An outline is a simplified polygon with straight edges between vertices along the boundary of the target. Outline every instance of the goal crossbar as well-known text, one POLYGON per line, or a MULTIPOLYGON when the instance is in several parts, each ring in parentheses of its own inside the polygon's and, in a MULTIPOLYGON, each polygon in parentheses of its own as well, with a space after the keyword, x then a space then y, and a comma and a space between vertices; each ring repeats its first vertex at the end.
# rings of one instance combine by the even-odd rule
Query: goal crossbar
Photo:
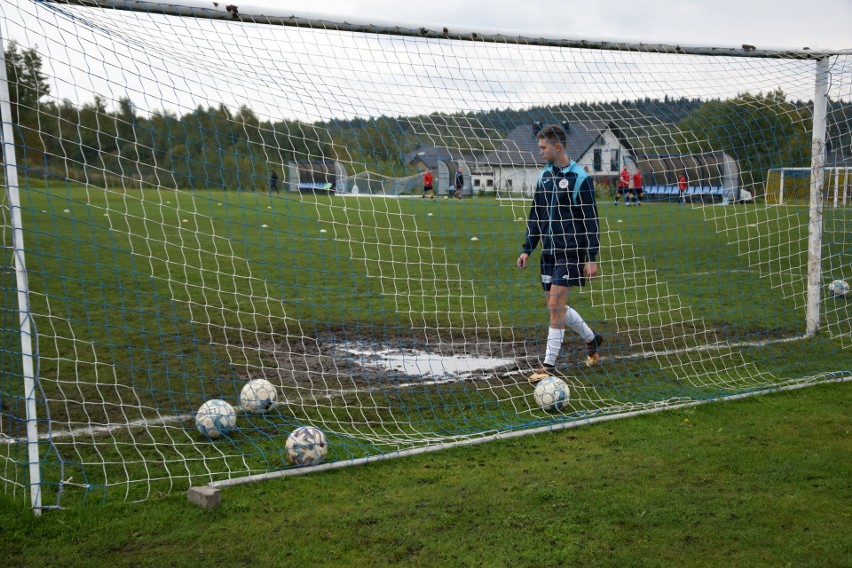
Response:
POLYGON ((750 45, 735 47, 715 47, 616 41, 601 39, 573 39, 551 34, 528 36, 505 30, 456 26, 429 27, 434 24, 422 25, 348 17, 344 22, 331 15, 229 4, 225 2, 206 2, 195 0, 183 0, 179 3, 150 2, 142 0, 38 0, 52 3, 160 14, 252 23, 360 33, 373 33, 382 35, 495 43, 615 51, 637 51, 670 54, 720 56, 777 59, 794 59, 817 60, 836 55, 848 54, 848 51, 797 49, 760 49, 750 45))

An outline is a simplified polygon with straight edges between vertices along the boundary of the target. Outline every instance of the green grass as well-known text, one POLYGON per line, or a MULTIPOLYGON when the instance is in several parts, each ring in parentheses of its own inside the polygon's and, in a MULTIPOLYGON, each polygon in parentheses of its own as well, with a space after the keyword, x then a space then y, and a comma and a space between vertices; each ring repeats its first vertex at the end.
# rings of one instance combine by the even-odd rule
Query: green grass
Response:
MULTIPOLYGON (((519 202, 276 196, 242 192, 121 192, 76 186, 22 192, 27 260, 38 343, 40 385, 49 403, 38 410, 57 430, 189 415, 206 399, 222 396, 234 403, 247 377, 271 377, 289 404, 265 418, 241 422, 241 431, 215 445, 199 439, 190 419, 154 428, 136 428, 44 444, 47 504, 54 500, 58 480, 72 478, 63 502, 103 500, 109 491, 128 500, 241 472, 257 473, 284 467, 280 448, 292 426, 307 422, 322 424, 332 435, 332 459, 346 459, 424 444, 426 439, 449 438, 530 427, 663 400, 706 399, 828 373, 851 373, 852 302, 825 299, 822 334, 807 340, 763 345, 759 342, 803 334, 808 212, 793 207, 690 207, 658 202, 631 209, 602 204, 602 277, 569 300, 605 337, 605 364, 591 370, 579 365, 583 351, 569 338, 562 362, 574 391, 572 409, 556 418, 532 408, 525 378, 495 378, 403 389, 377 371, 370 376, 327 350, 337 342, 354 340, 463 353, 504 349, 510 357, 542 353, 545 317, 536 266, 523 272, 515 268, 528 204, 519 202), (735 349, 690 350, 719 340, 740 343, 735 349)), ((16 354, 14 274, 3 272, 3 364, 0 386, 4 436, 23 436, 20 359, 16 354)), ((827 211, 824 279, 848 277, 850 211, 827 211)), ((19 476, 25 469, 24 446, 18 443, 2 450, 19 476)))
POLYGON ((140 504, 113 503, 44 514, 39 519, 4 497, 0 499, 0 555, 4 566, 93 566, 174 567, 207 565, 296 566, 722 566, 848 566, 852 561, 852 538, 848 529, 852 512, 852 473, 848 384, 833 384, 725 403, 717 403, 540 435, 371 464, 367 466, 223 489, 221 506, 210 513, 189 504, 180 490, 140 504))

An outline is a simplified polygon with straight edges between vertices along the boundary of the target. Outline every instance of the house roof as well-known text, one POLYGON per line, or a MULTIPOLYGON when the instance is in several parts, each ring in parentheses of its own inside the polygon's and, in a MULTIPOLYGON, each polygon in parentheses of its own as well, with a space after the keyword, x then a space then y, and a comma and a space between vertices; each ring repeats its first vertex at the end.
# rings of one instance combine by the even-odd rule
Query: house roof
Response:
MULTIPOLYGON (((482 162, 494 165, 539 165, 543 162, 539 156, 538 142, 534 134, 534 125, 525 125, 516 128, 502 141, 501 148, 495 151, 486 153, 478 158, 482 162)), ((577 160, 589 149, 607 127, 607 123, 603 121, 593 121, 580 123, 571 123, 566 133, 566 152, 570 158, 577 160)))
MULTIPOLYGON (((460 160, 481 164, 509 166, 538 166, 542 165, 533 123, 515 128, 503 141, 497 150, 471 155, 448 148, 436 146, 423 146, 405 155, 405 163, 421 161, 430 167, 435 167, 438 161, 453 161, 460 160)), ((570 122, 566 134, 566 153, 573 160, 578 161, 592 146, 607 129, 611 130, 623 147, 629 152, 633 152, 632 146, 613 122, 599 121, 570 122)))
POLYGON ((432 167, 436 161, 451 160, 455 159, 453 153, 447 147, 433 146, 421 146, 415 150, 406 154, 404 158, 405 163, 412 163, 421 161, 432 167))
POLYGON ((409 164, 418 162, 422 162, 429 167, 435 169, 438 162, 454 162, 460 160, 468 162, 476 161, 477 157, 453 149, 441 146, 422 146, 404 156, 404 163, 409 164))

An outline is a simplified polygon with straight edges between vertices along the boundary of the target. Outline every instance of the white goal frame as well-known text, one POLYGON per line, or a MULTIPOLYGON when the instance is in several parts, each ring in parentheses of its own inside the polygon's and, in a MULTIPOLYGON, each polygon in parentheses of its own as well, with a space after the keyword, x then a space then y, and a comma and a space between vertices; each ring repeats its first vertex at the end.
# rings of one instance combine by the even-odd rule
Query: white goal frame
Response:
MULTIPOLYGON (((461 28, 433 28, 401 23, 390 23, 353 19, 343 22, 329 16, 280 10, 194 1, 164 4, 139 0, 48 0, 55 3, 217 20, 250 22, 270 25, 312 28, 419 38, 438 38, 464 41, 617 51, 752 58, 809 60, 814 62, 814 107, 811 163, 810 177, 806 336, 814 336, 820 329, 820 304, 823 284, 821 271, 823 242, 824 190, 827 177, 835 176, 833 204, 838 207, 837 172, 842 168, 825 168, 826 151, 826 113, 828 97, 828 72, 831 59, 841 52, 801 50, 771 50, 634 43, 546 36, 526 37, 504 31, 461 28)), ((36 407, 36 369, 33 342, 35 335, 31 320, 20 197, 18 184, 9 87, 4 60, 0 66, 0 112, 3 122, 3 146, 5 169, 5 189, 12 218, 13 240, 24 388, 26 399, 30 505, 36 515, 43 509, 40 492, 39 437, 36 407)), ((495 435, 476 439, 387 454, 390 458, 456 445, 464 445, 629 416, 671 408, 680 408, 700 403, 662 405, 650 410, 612 414, 594 420, 578 421, 557 427, 551 426, 495 435)), ((259 477, 266 478, 365 463, 379 458, 368 458, 286 473, 267 474, 259 477)), ((258 475, 211 483, 219 487, 254 481, 258 475)), ((529 201, 528 196, 513 196, 500 199, 529 201)), ((718 398, 726 401, 749 395, 718 398)), ((842 377, 833 381, 850 381, 852 377, 842 377)), ((783 389, 779 388, 751 393, 770 392, 783 389)), ((846 206, 845 192, 840 204, 846 206)), ((849 176, 852 168, 844 168, 849 176)), ((781 195, 783 201, 783 171, 781 195)))
MULTIPOLYGON (((852 200, 848 199, 847 192, 841 190, 841 176, 848 184, 852 177, 852 166, 828 166, 824 168, 825 173, 824 180, 827 180, 827 196, 831 205, 836 208, 852 205, 852 200)), ((784 193, 786 174, 788 172, 807 172, 810 176, 812 168, 800 167, 784 167, 772 169, 779 172, 779 200, 778 205, 785 205, 784 200, 784 193)))

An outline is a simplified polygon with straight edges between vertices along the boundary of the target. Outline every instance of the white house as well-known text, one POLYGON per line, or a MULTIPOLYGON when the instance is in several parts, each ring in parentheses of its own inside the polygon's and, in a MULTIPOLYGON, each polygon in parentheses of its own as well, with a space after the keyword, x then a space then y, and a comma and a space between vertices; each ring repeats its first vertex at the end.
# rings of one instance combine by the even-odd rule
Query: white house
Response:
MULTIPOLYGON (((515 128, 500 144, 499 148, 493 151, 477 154, 462 154, 443 147, 421 147, 406 156, 407 163, 417 163, 422 167, 431 167, 437 175, 438 183, 459 165, 464 169, 466 192, 491 192, 498 191, 503 194, 531 195, 544 164, 539 155, 538 143, 535 135, 542 126, 539 122, 515 128)), ((561 123, 566 133, 566 148, 568 156, 597 178, 616 176, 626 162, 632 169, 635 165, 632 147, 613 122, 597 121, 561 123)))
MULTIPOLYGON (((734 201, 750 200, 752 195, 740 188, 738 166, 736 160, 725 152, 710 152, 699 154, 675 154, 639 155, 617 126, 610 121, 561 122, 566 134, 566 154, 595 178, 598 188, 614 187, 622 167, 626 165, 631 175, 638 168, 643 172, 643 185, 649 198, 669 199, 677 196, 678 175, 684 174, 688 182, 687 196, 698 199, 716 199, 727 197, 734 201)), ((540 157, 536 135, 543 125, 539 122, 515 128, 501 143, 497 150, 476 154, 465 154, 442 147, 422 147, 407 156, 407 162, 434 169, 439 189, 458 165, 464 169, 466 192, 496 192, 502 196, 530 196, 533 192, 544 163, 540 157)))
MULTIPOLYGON (((494 188, 502 192, 532 194, 544 163, 540 157, 536 135, 542 126, 540 122, 516 128, 502 142, 500 149, 476 157, 476 162, 470 166, 474 190, 494 188), (478 177, 480 185, 476 185, 478 177)), ((587 169, 590 174, 596 178, 616 176, 624 164, 635 166, 632 147, 613 122, 597 121, 564 123, 560 124, 566 133, 566 152, 571 159, 587 169)))

